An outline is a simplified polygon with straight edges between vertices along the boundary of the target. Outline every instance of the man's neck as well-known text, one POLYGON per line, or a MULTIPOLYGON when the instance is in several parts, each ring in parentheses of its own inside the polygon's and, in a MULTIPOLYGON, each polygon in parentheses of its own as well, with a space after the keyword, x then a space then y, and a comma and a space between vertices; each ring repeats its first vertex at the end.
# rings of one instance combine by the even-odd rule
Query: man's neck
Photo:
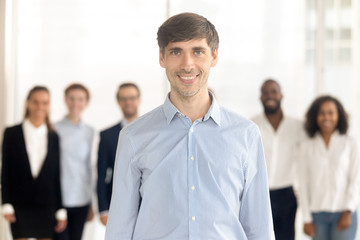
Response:
POLYGON ((138 117, 137 113, 136 115, 129 117, 124 117, 124 119, 125 119, 127 123, 129 123, 133 121, 138 118, 138 117))
POLYGON ((78 124, 81 120, 81 117, 78 115, 72 114, 68 114, 66 117, 70 122, 74 124, 78 124))
POLYGON ((202 90, 201 90, 195 95, 191 97, 187 97, 181 96, 175 91, 171 91, 170 96, 170 100, 179 111, 183 114, 190 118, 192 122, 206 115, 211 105, 212 101, 206 87, 206 91, 202 90))
POLYGON ((283 119, 283 113, 281 109, 278 110, 278 111, 272 114, 265 114, 268 120, 275 131, 277 131, 278 128, 280 124, 282 119, 283 119))

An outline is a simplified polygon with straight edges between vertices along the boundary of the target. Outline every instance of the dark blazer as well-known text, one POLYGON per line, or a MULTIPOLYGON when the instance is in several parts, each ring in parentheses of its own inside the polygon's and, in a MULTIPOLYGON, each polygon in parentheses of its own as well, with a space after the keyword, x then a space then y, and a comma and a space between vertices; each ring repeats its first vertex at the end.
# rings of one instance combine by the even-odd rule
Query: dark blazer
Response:
POLYGON ((32 175, 29 161, 26 149, 22 126, 21 124, 5 129, 2 148, 2 169, 1 176, 2 186, 1 190, 2 194, 2 204, 9 203, 15 206, 18 205, 24 205, 29 206, 34 205, 55 208, 55 210, 62 208, 61 192, 60 185, 59 160, 59 142, 57 134, 49 131, 48 136, 48 146, 46 158, 38 176, 35 180, 32 175))
POLYGON ((97 166, 98 172, 97 189, 99 212, 108 211, 110 203, 112 191, 114 165, 119 133, 122 128, 121 122, 112 127, 105 130, 100 133, 100 141, 98 151, 98 157, 97 166))

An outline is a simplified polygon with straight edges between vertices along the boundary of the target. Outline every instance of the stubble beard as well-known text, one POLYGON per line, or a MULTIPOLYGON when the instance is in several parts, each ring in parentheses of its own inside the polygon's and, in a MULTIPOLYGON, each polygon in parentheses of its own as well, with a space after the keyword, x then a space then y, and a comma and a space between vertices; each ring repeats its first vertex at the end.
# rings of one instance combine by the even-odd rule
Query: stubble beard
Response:
POLYGON ((137 111, 133 111, 135 112, 123 112, 125 118, 130 119, 136 116, 137 115, 137 111))
MULTIPOLYGON (((183 90, 178 86, 176 84, 172 85, 171 87, 177 92, 180 97, 185 98, 193 97, 198 94, 203 86, 205 85, 206 80, 202 80, 199 78, 203 75, 199 73, 197 73, 199 79, 197 80, 200 81, 205 81, 202 85, 196 85, 196 89, 192 91, 191 90, 189 91, 183 90)), ((181 72, 177 72, 175 75, 175 80, 178 76, 180 73, 181 72)), ((197 84, 199 83, 201 84, 201 82, 196 82, 197 84)), ((171 83, 173 81, 170 81, 170 85, 171 83)), ((174 82, 175 83, 176 81, 176 80, 174 82)))
POLYGON ((268 107, 264 106, 264 110, 266 114, 271 115, 277 113, 281 108, 281 104, 279 103, 278 102, 277 106, 273 107, 268 107))
POLYGON ((186 98, 195 96, 200 90, 200 88, 197 89, 193 91, 184 91, 177 87, 174 88, 177 93, 181 96, 186 98))

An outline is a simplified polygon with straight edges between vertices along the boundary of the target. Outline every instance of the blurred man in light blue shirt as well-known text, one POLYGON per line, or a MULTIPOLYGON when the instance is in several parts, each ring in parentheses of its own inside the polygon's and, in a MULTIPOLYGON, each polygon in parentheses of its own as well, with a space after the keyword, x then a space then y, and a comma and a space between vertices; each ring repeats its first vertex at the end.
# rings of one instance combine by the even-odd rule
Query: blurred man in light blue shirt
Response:
POLYGON ((65 230, 55 236, 55 240, 81 240, 84 227, 86 220, 90 220, 94 214, 91 206, 93 190, 92 185, 91 150, 93 142, 94 133, 94 129, 82 121, 82 113, 88 105, 90 98, 89 90, 82 84, 78 83, 72 83, 65 90, 65 102, 68 112, 64 119, 54 124, 54 126, 60 138, 60 175, 63 204, 67 211, 68 223, 65 230))
POLYGON ((144 115, 123 129, 120 134, 116 158, 113 191, 106 233, 106 240, 154 239, 161 240, 189 239, 208 240, 243 240, 250 239, 269 240, 274 239, 265 162, 261 139, 258 129, 254 123, 231 112, 218 105, 215 99, 208 91, 207 83, 210 70, 217 63, 219 39, 214 26, 204 17, 191 13, 183 13, 170 18, 158 29, 158 42, 160 49, 160 64, 166 71, 171 90, 163 105, 144 115))

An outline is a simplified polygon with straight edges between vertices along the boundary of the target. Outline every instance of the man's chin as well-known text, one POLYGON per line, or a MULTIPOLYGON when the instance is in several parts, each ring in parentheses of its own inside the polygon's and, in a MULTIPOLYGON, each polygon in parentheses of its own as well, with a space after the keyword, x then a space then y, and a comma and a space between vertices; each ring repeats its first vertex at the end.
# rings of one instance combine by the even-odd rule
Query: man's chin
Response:
POLYGON ((264 110, 266 114, 270 114, 269 115, 277 113, 280 108, 265 108, 264 110))
POLYGON ((124 114, 125 118, 130 119, 135 117, 136 115, 136 113, 132 113, 130 114, 129 112, 128 114, 124 114))

